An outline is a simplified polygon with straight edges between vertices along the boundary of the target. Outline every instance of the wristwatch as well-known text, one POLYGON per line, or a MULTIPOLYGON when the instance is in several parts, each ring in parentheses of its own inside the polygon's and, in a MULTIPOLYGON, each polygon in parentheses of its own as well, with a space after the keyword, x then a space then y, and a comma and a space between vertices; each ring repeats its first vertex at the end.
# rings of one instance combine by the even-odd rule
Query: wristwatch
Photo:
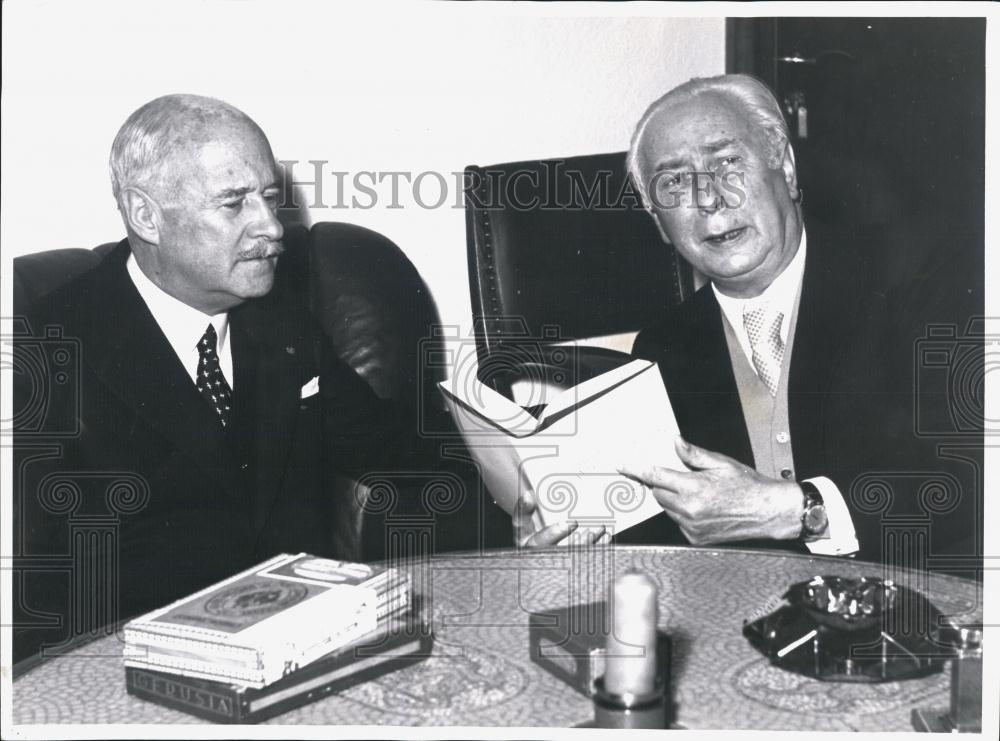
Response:
POLYGON ((808 481, 798 482, 804 496, 804 507, 801 519, 801 537, 803 541, 809 542, 817 540, 826 532, 829 524, 827 513, 822 496, 817 487, 808 481))

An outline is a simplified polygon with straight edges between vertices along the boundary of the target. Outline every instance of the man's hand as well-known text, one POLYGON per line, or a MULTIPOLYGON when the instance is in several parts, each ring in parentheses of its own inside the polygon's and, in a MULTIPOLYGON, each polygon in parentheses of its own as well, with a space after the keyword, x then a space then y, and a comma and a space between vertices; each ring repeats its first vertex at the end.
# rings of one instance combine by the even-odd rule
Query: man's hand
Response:
POLYGON ((678 437, 674 444, 681 461, 691 470, 677 471, 657 465, 641 471, 624 466, 619 472, 651 487, 653 494, 666 513, 675 520, 692 544, 699 545, 756 538, 791 539, 800 536, 803 499, 801 488, 793 482, 768 478, 727 456, 695 446, 678 437))
POLYGON ((533 515, 537 506, 533 494, 526 490, 519 497, 512 516, 515 544, 520 547, 546 547, 558 545, 565 540, 567 545, 573 546, 588 545, 600 542, 609 542, 610 535, 604 526, 579 529, 579 522, 568 520, 550 525, 540 530, 535 530, 533 515))

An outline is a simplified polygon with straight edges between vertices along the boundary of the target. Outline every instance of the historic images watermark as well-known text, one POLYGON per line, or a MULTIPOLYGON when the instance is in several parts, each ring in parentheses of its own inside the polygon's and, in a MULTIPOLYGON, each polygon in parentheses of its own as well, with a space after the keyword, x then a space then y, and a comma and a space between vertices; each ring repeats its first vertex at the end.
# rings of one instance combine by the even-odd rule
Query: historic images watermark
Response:
POLYGON ((340 170, 330 166, 330 160, 279 160, 285 174, 285 193, 279 208, 287 210, 306 208, 310 209, 355 210, 420 208, 427 210, 446 208, 508 209, 521 211, 573 209, 612 210, 644 207, 643 191, 648 199, 648 206, 661 210, 680 208, 699 208, 706 198, 724 208, 740 208, 746 201, 743 172, 729 170, 725 172, 696 171, 677 173, 665 170, 655 173, 640 191, 631 178, 622 179, 611 169, 586 173, 557 159, 541 162, 539 168, 507 169, 484 169, 444 172, 433 170, 340 170))

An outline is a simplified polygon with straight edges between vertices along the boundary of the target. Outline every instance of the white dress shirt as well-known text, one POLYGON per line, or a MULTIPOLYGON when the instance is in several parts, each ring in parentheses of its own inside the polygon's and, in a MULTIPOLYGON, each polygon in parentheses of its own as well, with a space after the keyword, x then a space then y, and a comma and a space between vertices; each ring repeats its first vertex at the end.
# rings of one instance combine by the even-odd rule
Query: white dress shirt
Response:
POLYGON ((722 293, 713 282, 712 288, 722 311, 733 330, 752 368, 753 366, 751 342, 743 321, 744 312, 751 311, 765 304, 784 315, 780 330, 782 341, 787 345, 789 329, 797 295, 803 279, 807 242, 804 228, 798 249, 793 259, 780 275, 770 284, 760 296, 750 299, 733 298, 722 293))
MULTIPOLYGON (((750 299, 733 298, 722 293, 713 283, 712 288, 722 311, 734 332, 752 368, 754 367, 751 343, 743 321, 744 312, 753 310, 766 303, 773 309, 784 314, 780 330, 783 343, 787 344, 792 314, 803 279, 807 242, 804 228, 798 249, 793 259, 785 269, 765 290, 760 296, 750 299)), ((806 480, 816 486, 823 498, 829 522, 827 537, 805 543, 812 553, 824 555, 847 555, 857 552, 859 548, 854 525, 842 494, 834 482, 826 477, 814 477, 806 480)))
POLYGON ((186 304, 165 292, 155 284, 143 273, 131 254, 127 261, 127 271, 139 293, 191 379, 196 384, 199 361, 198 344, 210 323, 214 326, 217 336, 217 351, 221 370, 230 387, 234 388, 232 356, 228 332, 228 313, 224 312, 209 316, 186 304))

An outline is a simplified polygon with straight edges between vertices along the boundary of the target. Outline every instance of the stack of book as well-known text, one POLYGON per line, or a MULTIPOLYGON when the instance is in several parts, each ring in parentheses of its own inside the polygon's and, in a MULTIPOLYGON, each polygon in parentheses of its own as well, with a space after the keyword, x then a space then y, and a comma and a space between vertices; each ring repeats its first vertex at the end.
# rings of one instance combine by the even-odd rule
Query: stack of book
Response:
POLYGON ((234 722, 255 722, 426 656, 433 642, 430 628, 411 602, 409 576, 394 569, 323 559, 304 554, 282 555, 128 623, 124 628, 126 679, 128 693, 214 720, 234 722))

